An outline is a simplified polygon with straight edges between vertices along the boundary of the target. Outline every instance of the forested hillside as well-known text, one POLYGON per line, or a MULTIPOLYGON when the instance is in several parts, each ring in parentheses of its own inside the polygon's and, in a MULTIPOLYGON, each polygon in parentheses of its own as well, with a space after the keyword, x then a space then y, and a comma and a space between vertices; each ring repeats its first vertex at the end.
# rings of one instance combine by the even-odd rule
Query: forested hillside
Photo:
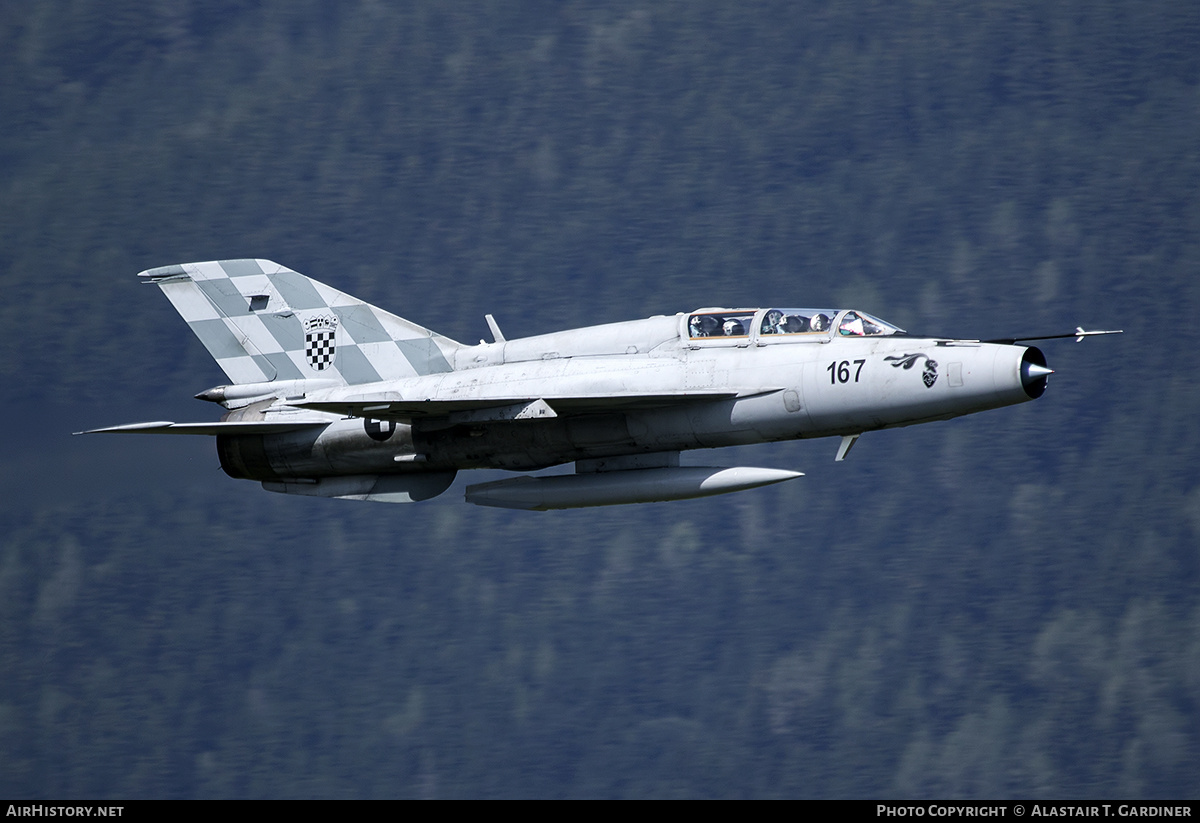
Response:
POLYGON ((589 2, 453 3, 48 0, 0 5, 0 263, 6 471, 0 499, 0 797, 687 796, 1194 797, 1200 793, 1200 369, 1200 7, 1181 2, 589 2), (1045 345, 1054 374, 1042 400, 947 423, 865 435, 843 464, 830 440, 685 456, 685 462, 770 465, 808 472, 795 483, 703 501, 539 514, 480 509, 462 503, 463 478, 434 502, 392 506, 281 497, 220 474, 210 441, 68 437, 72 430, 136 420, 212 420, 215 409, 189 398, 225 379, 158 290, 138 287, 134 273, 156 265, 241 256, 267 257, 464 342, 485 336, 488 311, 511 336, 723 304, 850 305, 915 331, 979 337, 1124 327, 1124 337, 1045 345))

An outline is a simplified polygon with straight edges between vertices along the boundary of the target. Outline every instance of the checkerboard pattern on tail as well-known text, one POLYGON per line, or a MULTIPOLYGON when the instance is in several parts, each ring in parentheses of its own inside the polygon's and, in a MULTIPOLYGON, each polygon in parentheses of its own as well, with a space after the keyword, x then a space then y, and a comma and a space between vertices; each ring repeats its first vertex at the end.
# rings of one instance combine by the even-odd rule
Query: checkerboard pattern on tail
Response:
POLYGON ((352 385, 452 371, 453 356, 461 344, 266 259, 239 259, 165 266, 140 273, 142 278, 158 285, 233 383, 252 383, 321 377, 352 385))

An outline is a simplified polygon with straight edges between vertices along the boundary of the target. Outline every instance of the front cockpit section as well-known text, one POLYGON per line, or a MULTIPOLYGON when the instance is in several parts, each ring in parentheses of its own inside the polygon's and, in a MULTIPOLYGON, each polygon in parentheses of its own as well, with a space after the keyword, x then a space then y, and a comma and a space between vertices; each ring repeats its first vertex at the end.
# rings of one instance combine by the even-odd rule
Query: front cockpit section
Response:
POLYGON ((852 311, 845 311, 838 320, 838 334, 842 336, 885 336, 901 333, 904 331, 866 313, 852 311))
POLYGON ((690 345, 748 345, 752 342, 762 345, 779 342, 798 342, 803 340, 826 342, 834 336, 849 337, 885 336, 903 333, 902 329, 863 312, 853 310, 774 308, 763 309, 702 309, 687 315, 683 334, 690 345))

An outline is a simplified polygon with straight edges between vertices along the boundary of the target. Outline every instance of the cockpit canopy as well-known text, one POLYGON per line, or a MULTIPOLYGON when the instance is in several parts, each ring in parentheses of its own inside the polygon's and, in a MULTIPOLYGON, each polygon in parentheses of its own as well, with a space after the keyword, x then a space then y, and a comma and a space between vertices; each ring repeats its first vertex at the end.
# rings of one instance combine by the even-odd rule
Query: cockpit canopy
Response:
POLYGON ((689 339, 695 341, 711 338, 740 338, 747 341, 754 335, 760 342, 803 336, 827 338, 835 328, 838 336, 882 336, 903 333, 902 329, 863 312, 850 310, 781 308, 762 309, 703 309, 690 314, 687 319, 686 332, 689 339))

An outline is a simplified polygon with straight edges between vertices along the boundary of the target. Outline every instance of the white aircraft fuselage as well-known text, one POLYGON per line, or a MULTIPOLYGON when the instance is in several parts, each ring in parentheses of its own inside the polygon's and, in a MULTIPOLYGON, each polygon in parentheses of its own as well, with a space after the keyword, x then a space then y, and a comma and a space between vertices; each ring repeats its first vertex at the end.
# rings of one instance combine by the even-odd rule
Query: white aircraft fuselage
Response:
POLYGON ((408 503, 440 494, 463 469, 537 470, 574 461, 576 474, 513 478, 467 487, 467 499, 478 504, 543 509, 698 497, 778 482, 801 474, 781 469, 688 467, 678 463, 682 451, 840 435, 839 461, 863 432, 946 419, 1036 399, 1044 392, 1049 371, 1038 348, 1011 343, 914 336, 860 311, 807 309, 701 309, 690 313, 581 328, 508 340, 489 316, 495 342, 465 346, 265 260, 167 266, 141 275, 160 286, 233 381, 198 395, 229 410, 219 423, 137 423, 95 431, 216 435, 222 467, 233 477, 260 481, 267 490, 296 494, 408 503))

